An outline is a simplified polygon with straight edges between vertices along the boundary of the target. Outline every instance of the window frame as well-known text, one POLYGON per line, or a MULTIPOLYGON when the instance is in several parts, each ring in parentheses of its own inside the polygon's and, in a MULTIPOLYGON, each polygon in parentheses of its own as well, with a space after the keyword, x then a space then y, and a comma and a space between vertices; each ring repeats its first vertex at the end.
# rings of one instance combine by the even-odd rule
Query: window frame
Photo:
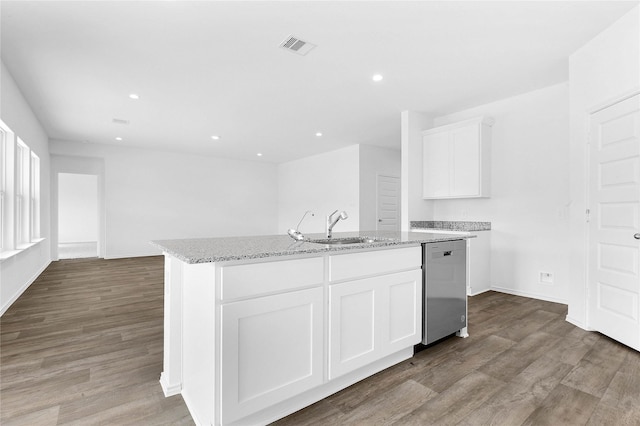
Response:
POLYGON ((0 262, 12 257, 39 242, 44 240, 41 236, 42 223, 41 212, 41 158, 0 119, 0 262))
POLYGON ((7 180, 6 176, 7 172, 7 157, 8 133, 3 126, 0 126, 0 252, 6 251, 8 247, 7 229, 7 223, 6 204, 8 200, 7 187, 7 180))
POLYGON ((30 241, 33 242, 40 237, 40 228, 41 224, 40 217, 40 158, 32 151, 30 151, 30 231, 30 241))
POLYGON ((31 243, 30 226, 30 205, 29 201, 30 187, 30 148, 18 137, 16 142, 15 165, 16 163, 15 178, 15 223, 16 237, 15 246, 18 250, 24 248, 31 243))
POLYGON ((0 260, 1 260, 16 250, 15 239, 16 235, 15 224, 15 202, 14 198, 15 190, 15 162, 16 136, 8 126, 0 119, 1 143, 0 173, 2 180, 1 184, 3 195, 0 205, 0 237, 2 240, 0 246, 0 260))

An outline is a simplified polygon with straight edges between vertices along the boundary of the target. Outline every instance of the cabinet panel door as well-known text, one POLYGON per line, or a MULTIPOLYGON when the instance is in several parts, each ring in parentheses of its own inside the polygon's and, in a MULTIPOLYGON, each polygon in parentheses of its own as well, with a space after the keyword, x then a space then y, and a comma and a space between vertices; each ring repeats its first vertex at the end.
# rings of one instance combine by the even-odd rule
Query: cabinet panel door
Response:
POLYGON ((390 274, 333 285, 330 288, 331 309, 330 316, 329 357, 329 374, 330 380, 420 342, 422 338, 422 270, 416 270, 390 274))
POLYGON ((422 270, 417 270, 389 275, 389 283, 384 288, 386 294, 383 298, 386 302, 386 321, 383 327, 383 342, 385 355, 392 353, 418 343, 422 340, 422 270))
POLYGON ((330 328, 329 349, 330 353, 329 378, 332 379, 374 361, 378 359, 379 333, 375 318, 380 315, 379 298, 379 292, 376 279, 372 278, 338 284, 330 287, 330 328))
POLYGON ((449 162, 450 158, 449 133, 447 131, 423 136, 423 198, 445 197, 449 196, 450 190, 450 166, 449 162))
POLYGON ((314 288, 306 290, 252 299, 222 306, 222 365, 221 369, 222 419, 225 423, 248 415, 321 384, 323 380, 323 288, 314 288))
POLYGON ((479 125, 473 125, 451 130, 451 191, 450 195, 453 197, 474 196, 480 196, 480 129, 479 125))
POLYGON ((490 187, 490 144, 492 119, 480 117, 427 130, 423 132, 423 198, 429 199, 489 197, 490 187))

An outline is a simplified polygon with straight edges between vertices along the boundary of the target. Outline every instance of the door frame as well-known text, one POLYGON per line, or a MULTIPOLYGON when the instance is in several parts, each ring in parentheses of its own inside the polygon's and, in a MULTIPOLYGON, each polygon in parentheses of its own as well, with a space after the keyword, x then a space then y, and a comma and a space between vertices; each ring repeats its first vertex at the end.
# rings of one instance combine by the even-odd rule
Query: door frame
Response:
POLYGON ((585 146, 585 178, 583 190, 584 192, 585 206, 584 219, 582 223, 584 235, 584 241, 583 252, 584 256, 583 271, 585 279, 583 284, 583 288, 585 296, 583 300, 585 316, 585 320, 584 329, 590 331, 596 331, 591 325, 592 316, 590 300, 590 275, 589 250, 592 237, 588 220, 590 212, 592 208, 592 201, 590 195, 590 185, 592 174, 591 165, 591 123, 592 115, 600 111, 640 94, 640 87, 635 87, 616 96, 596 104, 586 110, 584 123, 587 138, 585 146))
POLYGON ((51 257, 52 262, 59 260, 58 246, 59 238, 59 226, 58 222, 59 206, 59 181, 58 177, 60 173, 94 175, 98 177, 98 219, 97 254, 98 258, 106 258, 105 244, 106 238, 106 215, 105 192, 104 163, 104 159, 100 158, 58 155, 52 154, 51 159, 51 257))

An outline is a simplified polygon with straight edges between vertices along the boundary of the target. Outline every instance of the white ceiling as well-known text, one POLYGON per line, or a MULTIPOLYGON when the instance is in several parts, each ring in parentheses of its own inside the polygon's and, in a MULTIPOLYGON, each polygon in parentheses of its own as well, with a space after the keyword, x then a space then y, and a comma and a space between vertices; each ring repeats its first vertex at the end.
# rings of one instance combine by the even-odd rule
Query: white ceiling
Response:
POLYGON ((135 2, 1 1, 1 57, 52 139, 142 147, 262 161, 282 162, 358 143, 400 148, 400 111, 413 110, 441 115, 564 81, 568 78, 568 56, 638 3, 634 1, 566 2, 559 1, 443 2, 420 1, 212 2, 169 1, 135 2), (279 48, 279 44, 290 34, 317 45, 306 57, 279 48), (384 81, 375 84, 370 78, 375 73, 384 74, 384 81), (113 118, 129 120, 129 125, 112 123, 113 118), (131 92, 141 95, 139 100, 128 99, 131 92), (221 135, 217 142, 210 135, 221 135))

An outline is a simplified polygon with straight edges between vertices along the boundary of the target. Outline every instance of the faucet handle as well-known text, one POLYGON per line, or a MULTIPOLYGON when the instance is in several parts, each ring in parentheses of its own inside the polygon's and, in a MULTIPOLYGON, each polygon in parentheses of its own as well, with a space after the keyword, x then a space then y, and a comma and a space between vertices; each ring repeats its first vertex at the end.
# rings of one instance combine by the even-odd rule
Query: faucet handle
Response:
POLYGON ((301 241, 304 240, 304 236, 302 233, 295 229, 292 228, 287 231, 287 232, 290 237, 297 241, 301 241))

